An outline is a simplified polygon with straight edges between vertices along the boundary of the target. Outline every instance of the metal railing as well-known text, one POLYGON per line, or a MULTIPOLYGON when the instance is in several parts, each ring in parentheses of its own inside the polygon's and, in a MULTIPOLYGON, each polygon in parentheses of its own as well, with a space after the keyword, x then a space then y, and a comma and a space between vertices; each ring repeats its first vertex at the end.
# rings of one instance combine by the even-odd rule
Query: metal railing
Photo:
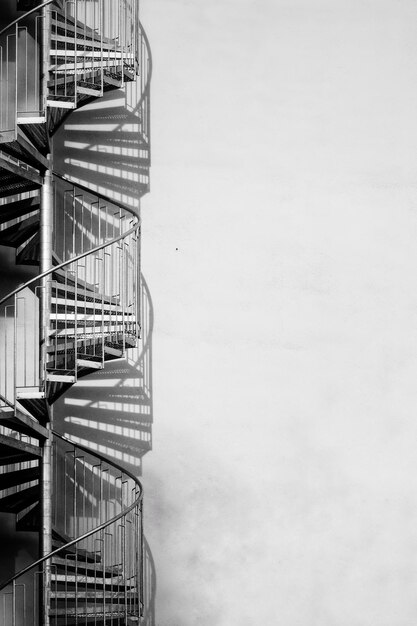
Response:
MULTIPOLYGON (((138 619, 143 612, 144 602, 144 551, 141 484, 134 475, 103 456, 68 440, 57 433, 53 433, 54 493, 54 527, 55 541, 61 544, 46 556, 29 565, 0 586, 0 616, 12 626, 39 625, 45 617, 51 626, 65 624, 85 624, 88 618, 95 617, 97 623, 116 624, 127 623, 128 617, 138 619), (40 586, 45 577, 50 580, 48 616, 43 615, 40 586)), ((146 604, 150 607, 152 593, 147 582, 146 589, 146 604)), ((149 566, 149 554, 146 558, 147 570, 149 566)))
POLYGON ((109 202, 103 210, 100 198, 93 194, 88 194, 73 185, 63 192, 68 200, 68 210, 62 212, 64 234, 66 222, 70 224, 68 237, 58 238, 60 245, 55 254, 56 265, 46 272, 30 280, 0 300, 0 355, 0 394, 13 405, 20 398, 37 392, 44 393, 47 381, 66 382, 60 376, 69 377, 67 382, 75 382, 79 368, 102 367, 106 359, 124 355, 126 348, 135 346, 139 330, 139 218, 109 202), (38 300, 42 289, 49 289, 51 296, 49 326, 42 335, 48 338, 42 355, 39 349, 39 312, 38 300), (92 232, 85 225, 93 223, 92 232))
POLYGON ((51 0, 40 5, 15 20, 0 32, 0 132, 2 141, 11 141, 17 137, 17 123, 38 123, 46 120, 46 107, 75 108, 79 97, 102 96, 106 84, 119 86, 126 80, 130 80, 144 68, 141 57, 142 39, 138 17, 138 3, 133 0, 51 0), (42 63, 48 63, 48 76, 42 89, 42 63), (42 54, 49 57, 42 60, 42 54))

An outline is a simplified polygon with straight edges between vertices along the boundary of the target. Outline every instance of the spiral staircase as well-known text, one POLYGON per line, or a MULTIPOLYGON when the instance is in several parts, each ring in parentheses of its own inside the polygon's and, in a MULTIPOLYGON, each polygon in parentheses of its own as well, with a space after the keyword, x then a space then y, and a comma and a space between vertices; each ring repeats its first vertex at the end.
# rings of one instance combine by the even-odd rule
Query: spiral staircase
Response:
POLYGON ((0 513, 15 516, 15 533, 38 533, 40 555, 0 584, 0 621, 4 626, 97 624, 153 625, 154 573, 152 557, 143 535, 143 493, 138 477, 124 465, 55 431, 53 415, 54 403, 82 377, 105 368, 110 361, 127 358, 129 350, 147 342, 140 336, 144 287, 140 275, 140 210, 112 193, 107 194, 71 178, 65 171, 55 171, 54 136, 76 110, 132 83, 137 87, 134 113, 138 122, 137 141, 141 175, 137 182, 137 200, 148 191, 150 155, 149 104, 151 57, 147 38, 139 20, 137 0, 50 0, 42 3, 24 2, 26 12, 20 12, 0 31, 0 245, 12 250, 19 272, 26 272, 26 281, 0 297, 0 513))

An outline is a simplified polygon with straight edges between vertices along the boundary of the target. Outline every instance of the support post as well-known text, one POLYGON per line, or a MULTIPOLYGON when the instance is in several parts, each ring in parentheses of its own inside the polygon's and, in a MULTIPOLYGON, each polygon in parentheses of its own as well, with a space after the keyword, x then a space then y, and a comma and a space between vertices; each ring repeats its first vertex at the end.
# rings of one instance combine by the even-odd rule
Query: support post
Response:
MULTIPOLYGON (((41 274, 49 270, 52 265, 52 246, 53 224, 53 189, 52 174, 49 168, 45 173, 44 180, 41 191, 40 204, 40 272, 41 274)), ((49 337, 51 298, 51 277, 48 276, 41 279, 41 287, 40 291, 41 309, 40 321, 41 327, 40 331, 41 349, 41 366, 40 375, 42 388, 45 389, 46 378, 47 346, 49 337)))
MULTIPOLYGON (((42 520, 42 557, 51 552, 52 548, 52 450, 51 433, 47 440, 46 438, 43 449, 41 484, 42 520)), ((49 560, 44 562, 43 579, 43 585, 41 603, 42 608, 41 611, 42 615, 41 624, 44 626, 50 626, 50 605, 51 583, 51 565, 49 560)))
MULTIPOLYGON (((51 424, 48 423, 49 436, 43 444, 43 451, 41 475, 42 538, 41 536, 41 551, 43 556, 52 551, 52 455, 51 424)), ((43 273, 52 267, 53 206, 53 182, 51 168, 45 172, 40 199, 40 272, 43 273)), ((40 367, 41 389, 46 392, 46 367, 48 356, 47 349, 50 331, 51 291, 51 276, 41 279, 40 300, 41 313, 40 318, 40 339, 41 343, 40 356, 40 367)), ((46 561, 44 565, 41 605, 42 625, 49 626, 50 622, 49 614, 50 610, 51 570, 50 562, 46 561)))

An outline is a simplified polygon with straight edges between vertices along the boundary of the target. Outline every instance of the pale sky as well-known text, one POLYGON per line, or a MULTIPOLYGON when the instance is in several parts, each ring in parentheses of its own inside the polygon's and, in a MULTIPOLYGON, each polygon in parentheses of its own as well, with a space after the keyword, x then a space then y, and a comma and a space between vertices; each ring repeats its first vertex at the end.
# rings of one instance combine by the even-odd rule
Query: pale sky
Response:
POLYGON ((152 191, 143 201, 143 269, 151 290, 155 310, 153 451, 144 460, 147 531, 156 562, 158 581, 157 626, 415 626, 417 611, 417 231, 417 4, 402 0, 142 0, 142 19, 151 41, 154 63, 152 98, 153 138, 152 191))

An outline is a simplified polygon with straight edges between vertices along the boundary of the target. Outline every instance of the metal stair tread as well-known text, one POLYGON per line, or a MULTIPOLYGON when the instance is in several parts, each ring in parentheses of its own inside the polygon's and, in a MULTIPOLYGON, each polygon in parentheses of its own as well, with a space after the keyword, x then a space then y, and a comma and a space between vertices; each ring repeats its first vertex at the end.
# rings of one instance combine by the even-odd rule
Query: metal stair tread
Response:
MULTIPOLYGON (((24 454, 27 461, 29 458, 34 459, 42 457, 42 451, 40 447, 2 434, 0 434, 0 450, 1 456, 7 457, 6 451, 13 456, 13 452, 16 451, 15 454, 24 454)), ((14 461, 9 461, 10 464, 14 461)))
POLYGON ((75 383, 77 379, 75 375, 64 374, 60 374, 52 373, 47 371, 46 374, 46 380, 49 382, 53 382, 72 383, 70 384, 75 383))
POLYGON ((113 599, 125 598, 127 596, 133 600, 138 599, 139 601, 139 593, 137 590, 133 590, 109 591, 105 591, 99 590, 95 591, 81 590, 77 589, 77 592, 73 591, 71 592, 52 590, 51 593, 51 598, 57 600, 69 598, 69 599, 74 598, 87 600, 91 598, 106 599, 110 600, 113 599))
POLYGON ((38 500, 40 491, 38 485, 29 487, 7 496, 0 498, 0 511, 4 512, 17 513, 23 510, 38 500))
POLYGON ((23 200, 17 200, 6 203, 0 206, 0 224, 4 224, 15 219, 25 216, 36 211, 39 213, 40 202, 38 194, 34 197, 23 200))
MULTIPOLYGON (((56 308, 57 307, 75 308, 76 307, 80 309, 85 309, 101 310, 103 306, 106 311, 117 312, 123 312, 123 308, 120 304, 106 300, 102 304, 101 300, 97 302, 88 302, 85 300, 70 300, 57 296, 52 295, 51 300, 52 305, 56 308)), ((110 298, 110 296, 103 296, 103 298, 110 298)), ((82 292, 78 294, 82 297, 82 292)), ((101 297, 100 293, 97 297, 101 297)), ((54 285, 54 289, 56 288, 54 285)))
POLYGON ((97 576, 66 574, 68 573, 56 573, 52 570, 51 575, 51 579, 57 583, 61 582, 65 583, 95 585, 102 587, 115 586, 119 585, 128 588, 134 588, 133 584, 122 582, 120 576, 97 577, 97 576))
POLYGON ((48 430, 45 428, 34 419, 17 409, 15 410, 9 407, 0 407, 0 425, 3 425, 11 429, 35 438, 48 438, 48 430))
POLYGON ((77 366, 79 367, 83 367, 93 369, 103 369, 103 365, 101 361, 96 361, 78 358, 76 361, 77 366))
POLYGON ((24 243, 34 234, 39 230, 39 215, 33 216, 10 226, 0 231, 0 245, 19 247, 24 243))
MULTIPOLYGON (((56 17, 52 16, 52 24, 53 28, 51 32, 51 39, 53 39, 58 29, 68 32, 68 31, 78 35, 84 39, 90 39, 94 42, 103 42, 103 45, 115 45, 115 40, 107 37, 101 36, 96 32, 78 20, 77 22, 72 16, 64 16, 61 14, 57 13, 56 17)), ((73 37, 73 41, 79 40, 74 37, 73 37)))
MULTIPOLYGON (((75 554, 75 559, 57 556, 52 557, 52 563, 57 567, 63 567, 67 570, 72 570, 76 569, 80 572, 89 572, 94 571, 95 574, 99 574, 101 578, 104 572, 105 578, 107 578, 112 575, 120 577, 122 570, 120 565, 105 566, 101 563, 88 561, 86 558, 85 560, 79 555, 75 554)), ((61 573, 57 568, 56 573, 61 573)))
POLYGON ((102 607, 91 606, 93 607, 84 606, 80 607, 52 608, 49 612, 49 616, 78 617, 83 618, 88 616, 94 619, 106 618, 106 620, 112 618, 124 618, 126 615, 125 606, 128 613, 132 608, 129 603, 126 604, 116 604, 112 606, 111 603, 104 611, 98 609, 102 607), (115 610, 116 607, 119 610, 115 610))
MULTIPOLYGON (((103 322, 107 321, 111 321, 123 323, 123 322, 130 323, 133 316, 134 318, 134 313, 127 311, 128 312, 119 311, 112 313, 97 312, 89 313, 78 310, 76 315, 74 312, 58 312, 52 311, 50 314, 50 318, 51 322, 62 322, 73 323, 77 322, 80 324, 88 321, 93 323, 97 321, 103 322)), ((82 309, 79 305, 78 309, 82 309)))
POLYGON ((0 474, 0 491, 28 483, 39 479, 40 474, 40 470, 39 466, 5 472, 0 474))

